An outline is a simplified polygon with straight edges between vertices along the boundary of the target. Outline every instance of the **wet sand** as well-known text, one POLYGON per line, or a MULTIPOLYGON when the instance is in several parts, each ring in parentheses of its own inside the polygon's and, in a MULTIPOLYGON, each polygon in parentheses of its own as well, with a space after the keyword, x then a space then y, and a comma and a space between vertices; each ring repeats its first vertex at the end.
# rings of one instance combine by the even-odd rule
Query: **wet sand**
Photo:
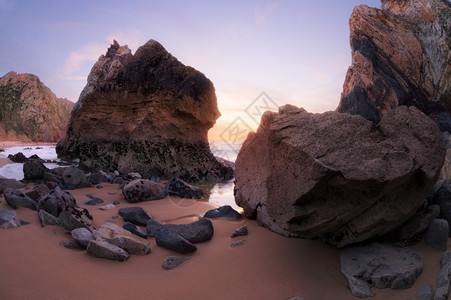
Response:
MULTIPOLYGON (((300 296, 306 299, 354 299, 340 270, 339 250, 318 241, 282 237, 257 225, 255 221, 246 219, 239 221, 224 219, 212 220, 215 231, 212 241, 199 244, 197 252, 188 256, 190 260, 177 268, 169 271, 162 269, 161 264, 166 256, 179 254, 156 246, 154 239, 150 239, 151 253, 145 256, 132 256, 125 263, 91 257, 84 251, 63 248, 61 242, 71 237, 62 228, 54 226, 40 227, 37 212, 21 208, 16 211, 20 218, 31 224, 17 228, 0 229, 0 299, 288 299, 294 296, 300 296), (231 239, 230 234, 244 223, 249 227, 249 236, 231 239), (245 239, 244 245, 230 248, 232 241, 245 239)), ((93 187, 70 191, 75 197, 79 205, 88 209, 94 218, 94 226, 99 226, 107 222, 113 222, 122 225, 123 219, 116 214, 120 207, 135 206, 125 202, 116 184, 101 183, 102 189, 93 187), (82 205, 89 200, 87 194, 103 199, 105 204, 120 201, 116 208, 106 211, 99 210, 97 206, 82 205)), ((168 223, 186 223, 195 221, 215 205, 205 202, 168 197, 164 199, 137 204, 145 209, 149 215, 168 223)), ((441 252, 421 243, 416 246, 425 265, 423 272, 411 290, 373 290, 377 295, 374 299, 414 299, 416 291, 422 284, 428 284, 435 288, 441 252)), ((3 197, 0 195, 0 209, 8 208, 3 197)))

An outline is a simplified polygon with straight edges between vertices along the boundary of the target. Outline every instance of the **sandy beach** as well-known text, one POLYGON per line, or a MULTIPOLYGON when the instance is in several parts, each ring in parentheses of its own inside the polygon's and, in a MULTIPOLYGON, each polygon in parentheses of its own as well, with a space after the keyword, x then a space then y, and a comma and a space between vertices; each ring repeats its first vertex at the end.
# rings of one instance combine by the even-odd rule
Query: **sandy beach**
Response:
MULTIPOLYGON (((119 262, 90 257, 86 251, 67 249, 60 244, 71 236, 62 228, 54 226, 41 227, 36 212, 22 207, 16 211, 20 218, 30 224, 19 228, 1 229, 0 240, 1 273, 0 278, 0 298, 5 299, 194 299, 287 299, 298 295, 306 299, 354 299, 340 270, 339 250, 319 241, 285 238, 260 227, 252 220, 217 219, 213 221, 215 233, 211 241, 199 244, 197 252, 189 256, 190 260, 177 268, 169 271, 162 269, 161 264, 166 256, 179 254, 157 246, 151 238, 151 254, 144 256, 132 256, 127 262, 119 262), (244 223, 249 227, 249 236, 231 239, 230 234, 244 223), (244 245, 231 249, 232 240, 245 239, 244 245)), ((119 208, 133 206, 123 200, 118 185, 103 183, 101 189, 94 187, 70 191, 75 197, 80 206, 88 209, 94 218, 94 226, 99 226, 107 222, 122 224, 124 220, 116 214, 119 208), (105 203, 120 202, 114 209, 106 211, 99 210, 97 206, 82 205, 89 200, 87 194, 103 199, 105 203)), ((186 223, 195 221, 215 205, 205 202, 167 197, 162 200, 139 203, 149 215, 167 223, 186 223)), ((442 253, 420 242, 416 247, 426 267, 414 287, 408 290, 373 290, 377 296, 373 299, 413 299, 417 289, 425 283, 435 287, 439 268, 439 258, 442 253)), ((0 209, 10 209, 1 195, 0 209)))

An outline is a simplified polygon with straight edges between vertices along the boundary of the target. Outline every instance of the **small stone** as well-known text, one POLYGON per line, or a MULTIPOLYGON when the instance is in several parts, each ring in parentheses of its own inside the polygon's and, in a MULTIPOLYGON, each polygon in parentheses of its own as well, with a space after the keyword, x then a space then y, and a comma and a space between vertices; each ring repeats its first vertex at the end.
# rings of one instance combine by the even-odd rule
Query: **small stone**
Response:
POLYGON ((238 246, 241 246, 247 241, 243 239, 244 240, 239 240, 235 241, 231 244, 231 248, 234 248, 238 246))
POLYGON ((190 259, 191 258, 185 257, 173 256, 169 256, 165 258, 165 259, 162 263, 162 268, 167 270, 171 270, 177 267, 190 259))
POLYGON ((445 251, 447 250, 447 242, 448 238, 449 226, 447 221, 443 219, 434 219, 429 226, 426 232, 425 242, 432 247, 438 250, 445 251))
POLYGON ((139 180, 134 180, 125 185, 122 189, 123 196, 126 201, 130 203, 135 203, 139 202, 155 200, 162 199, 166 197, 166 192, 164 187, 159 184, 149 180, 141 179, 137 179, 139 180))
POLYGON ((89 243, 92 239, 93 238, 93 234, 88 229, 84 228, 78 228, 71 231, 71 233, 72 237, 84 248, 86 249, 89 243))
POLYGON ((72 239, 68 240, 64 240, 62 243, 62 246, 69 249, 77 249, 82 250, 86 249, 86 247, 82 247, 76 240, 72 239))
POLYGON ((99 204, 104 203, 105 202, 101 199, 88 194, 86 196, 92 200, 90 200, 84 203, 85 205, 89 205, 93 206, 99 204))
POLYGON ((87 248, 87 251, 89 255, 100 258, 109 259, 109 260, 126 261, 129 257, 129 253, 123 249, 106 241, 100 240, 91 240, 87 248))
POLYGON ((42 209, 40 209, 38 213, 39 218, 41 225, 41 227, 44 227, 48 225, 55 225, 55 226, 59 225, 58 222, 58 218, 42 209))
POLYGON ((205 213, 204 217, 209 218, 218 218, 225 217, 237 219, 241 219, 242 217, 243 216, 236 211, 230 206, 228 205, 224 205, 226 206, 218 207, 220 208, 210 210, 205 213))
POLYGON ((147 239, 148 237, 147 233, 142 230, 142 229, 138 227, 134 224, 129 222, 125 222, 121 227, 136 235, 142 238, 147 239))
POLYGON ((0 227, 3 228, 12 228, 21 226, 21 222, 19 218, 18 217, 16 212, 12 210, 0 210, 0 227))
POLYGON ((115 208, 115 205, 110 203, 111 204, 107 204, 99 207, 100 210, 107 210, 115 208))
POLYGON ((171 196, 176 196, 181 198, 194 199, 200 199, 204 196, 204 192, 200 189, 193 186, 180 179, 176 178, 168 182, 165 187, 166 193, 171 196))
POLYGON ((142 226, 146 226, 148 221, 150 220, 150 218, 146 211, 143 208, 136 206, 133 207, 119 208, 118 214, 123 218, 125 222, 130 222, 136 225, 142 226))
POLYGON ((150 253, 149 242, 145 239, 138 237, 140 236, 135 235, 121 227, 115 224, 111 223, 106 223, 96 229, 93 233, 95 240, 104 240, 125 250, 130 254, 137 255, 146 255, 150 253))
POLYGON ((142 177, 139 173, 133 172, 131 172, 127 174, 127 177, 131 179, 132 180, 138 179, 142 179, 142 177))
MULTIPOLYGON (((121 203, 118 201, 114 201, 113 203, 114 205, 118 205, 121 203)), ((107 193, 111 195, 112 194, 114 195, 114 193, 109 193, 107 193)))
POLYGON ((97 185, 96 188, 99 189, 103 189, 103 186, 99 185, 97 185))
POLYGON ((233 238, 239 236, 243 236, 248 235, 248 227, 246 224, 242 226, 237 229, 232 233, 231 238, 233 238))
POLYGON ((433 291, 430 285, 423 285, 417 290, 416 295, 415 295, 417 299, 422 300, 432 300, 433 291))

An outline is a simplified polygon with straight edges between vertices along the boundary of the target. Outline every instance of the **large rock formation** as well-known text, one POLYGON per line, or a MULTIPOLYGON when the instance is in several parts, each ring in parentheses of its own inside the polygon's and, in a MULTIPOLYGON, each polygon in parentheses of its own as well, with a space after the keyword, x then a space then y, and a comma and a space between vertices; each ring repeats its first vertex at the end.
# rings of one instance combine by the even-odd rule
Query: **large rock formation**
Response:
POLYGON ((368 7, 364 5, 355 8, 350 19, 350 39, 352 50, 352 64, 347 73, 338 111, 361 115, 367 119, 377 122, 390 111, 402 105, 415 106, 425 113, 434 117, 439 113, 445 111, 451 113, 451 6, 448 0, 382 0, 382 10, 368 7))
POLYGON ((72 107, 73 103, 66 99, 56 97, 54 93, 40 81, 38 77, 32 74, 17 74, 14 72, 11 72, 0 78, 0 140, 18 140, 38 142, 57 142, 63 137, 72 107))
POLYGON ((328 112, 321 114, 312 114, 287 104, 279 113, 265 112, 256 133, 250 132, 237 157, 235 173, 235 199, 237 204, 244 208, 245 216, 255 218, 259 223, 278 233, 288 236, 298 236, 308 238, 320 238, 340 247, 389 232, 407 221, 424 202, 427 195, 437 178, 444 159, 445 150, 441 135, 434 121, 414 107, 403 106, 386 114, 378 125, 357 115, 328 112))
POLYGON ((215 178, 222 177, 230 170, 219 163, 210 151, 207 139, 207 133, 220 115, 218 110, 214 87, 211 81, 198 71, 181 63, 154 40, 150 40, 132 55, 127 46, 121 46, 115 41, 106 54, 101 56, 89 75, 87 84, 73 110, 66 137, 57 146, 58 157, 67 159, 80 158, 80 168, 87 170, 101 169, 108 170, 118 170, 124 174, 131 171, 148 172, 155 176, 169 177, 180 177, 185 180, 194 181, 206 177, 215 178))

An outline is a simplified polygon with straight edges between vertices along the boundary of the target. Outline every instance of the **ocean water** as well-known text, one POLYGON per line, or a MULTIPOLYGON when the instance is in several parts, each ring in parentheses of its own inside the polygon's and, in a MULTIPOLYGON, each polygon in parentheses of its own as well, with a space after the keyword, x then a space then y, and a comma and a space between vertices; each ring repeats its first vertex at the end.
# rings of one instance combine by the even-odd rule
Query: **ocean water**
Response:
MULTIPOLYGON (((237 207, 234 200, 233 191, 234 185, 232 180, 215 184, 209 183, 200 183, 195 185, 203 189, 208 201, 220 205, 230 205, 235 208, 237 207)), ((55 146, 15 146, 13 147, 4 148, 5 152, 0 152, 0 157, 6 158, 9 154, 13 155, 21 151, 25 156, 29 157, 34 154, 45 160, 59 161, 56 154, 55 146)), ((238 153, 241 146, 241 144, 233 143, 212 142, 210 145, 211 150, 214 155, 230 161, 235 162, 238 153)), ((16 163, 12 164, 8 164, 0 168, 0 176, 20 180, 24 178, 23 169, 23 163, 16 163)), ((46 167, 51 169, 59 166, 55 163, 45 163, 46 167)))

